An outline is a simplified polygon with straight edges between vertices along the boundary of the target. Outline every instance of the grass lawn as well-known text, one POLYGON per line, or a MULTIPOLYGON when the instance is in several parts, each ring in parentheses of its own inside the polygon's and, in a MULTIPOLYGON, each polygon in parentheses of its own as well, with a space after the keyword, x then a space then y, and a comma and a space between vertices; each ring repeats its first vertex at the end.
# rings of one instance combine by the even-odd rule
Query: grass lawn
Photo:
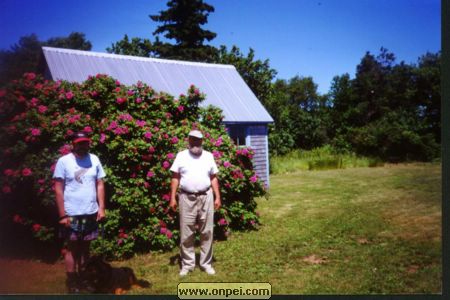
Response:
MULTIPOLYGON (((441 219, 441 164, 415 164, 387 165, 383 167, 342 169, 319 171, 301 171, 271 176, 270 200, 258 199, 262 223, 261 230, 243 233, 233 233, 227 242, 214 242, 214 252, 216 276, 209 276, 197 269, 184 279, 178 276, 178 249, 165 253, 138 255, 131 259, 112 263, 114 267, 124 266, 131 267, 139 278, 149 281, 152 287, 143 289, 133 289, 127 294, 176 294, 178 282, 271 282, 273 294, 393 294, 416 293, 441 293, 442 286, 441 219)), ((5 291, 56 293, 64 293, 64 265, 61 261, 53 265, 46 265, 40 271, 42 275, 31 278, 30 272, 19 262, 8 262, 17 273, 9 272, 10 281, 22 282, 24 287, 5 291)), ((39 267, 33 266, 37 273, 39 267)))
POLYGON ((286 175, 275 175, 271 177, 270 200, 260 199, 258 203, 263 225, 258 232, 234 233, 227 242, 215 242, 214 249, 216 274, 213 278, 196 269, 194 273, 183 279, 178 278, 178 265, 174 261, 178 253, 178 248, 169 253, 157 253, 137 256, 131 260, 114 263, 115 266, 128 266, 134 269, 137 275, 151 282, 152 288, 131 290, 130 294, 175 294, 178 282, 271 282, 273 294, 387 294, 410 293, 440 293, 442 288, 441 245, 441 164, 408 164, 403 165, 391 165, 375 168, 359 168, 322 171, 302 171, 286 175))

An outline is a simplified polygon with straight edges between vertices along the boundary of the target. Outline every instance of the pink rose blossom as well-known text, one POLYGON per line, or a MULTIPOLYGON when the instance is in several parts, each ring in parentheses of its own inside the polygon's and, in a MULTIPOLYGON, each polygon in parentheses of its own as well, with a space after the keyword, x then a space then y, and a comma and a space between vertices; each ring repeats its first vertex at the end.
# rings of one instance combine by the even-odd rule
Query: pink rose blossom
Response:
POLYGON ((183 113, 184 109, 184 106, 183 105, 179 105, 177 108, 180 113, 183 113))
POLYGON ((136 99, 136 103, 141 103, 142 101, 143 100, 139 97, 137 98, 136 99))
POLYGON ((69 100, 73 98, 74 96, 74 94, 70 91, 65 94, 67 100, 69 100))
POLYGON ((154 176, 155 175, 154 172, 150 171, 149 171, 146 176, 150 178, 154 176))
POLYGON ((150 185, 146 180, 144 183, 144 186, 147 190, 150 186, 150 185))
POLYGON ((136 123, 136 125, 140 127, 144 127, 146 125, 146 121, 142 120, 137 120, 136 123))
POLYGON ((221 218, 218 222, 219 225, 223 226, 228 224, 227 221, 223 218, 221 218))
POLYGON ((256 174, 254 175, 251 177, 250 176, 250 181, 254 183, 257 181, 257 175, 256 174))
POLYGON ((56 165, 56 163, 55 163, 51 165, 50 169, 53 173, 54 172, 56 165))
POLYGON ((114 92, 118 93, 119 91, 120 93, 121 89, 122 88, 118 87, 114 89, 114 92))
POLYGON ((36 78, 36 74, 29 72, 31 73, 25 73, 24 75, 25 79, 30 80, 34 80, 36 78))
POLYGON ((38 102, 39 104, 39 99, 38 99, 34 97, 30 100, 30 102, 33 107, 37 106, 38 102))
POLYGON ((171 239, 173 235, 173 233, 169 230, 167 230, 166 234, 167 238, 171 239))
POLYGON ((5 169, 3 173, 4 173, 4 175, 8 176, 12 176, 14 173, 15 172, 11 169, 5 169))
POLYGON ((65 155, 71 152, 71 148, 70 145, 66 144, 64 145, 58 150, 61 155, 65 155))
POLYGON ((163 200, 168 201, 170 201, 170 194, 165 194, 162 196, 163 200))
POLYGON ((147 139, 151 139, 153 135, 152 134, 151 132, 146 132, 144 135, 145 138, 147 139))
POLYGON ((41 225, 36 223, 37 224, 33 224, 32 229, 35 233, 36 232, 40 231, 41 227, 41 225))
POLYGON ((128 96, 130 96, 134 95, 134 91, 130 90, 127 91, 128 96))
POLYGON ((225 161, 223 164, 225 168, 227 168, 231 166, 232 165, 229 161, 225 161))
POLYGON ((87 127, 84 127, 83 131, 87 133, 92 133, 93 131, 91 127, 89 126, 85 126, 87 127))
POLYGON ((26 168, 22 170, 22 175, 24 176, 28 176, 32 175, 32 170, 30 168, 26 168))
POLYGON ((108 130, 112 130, 116 128, 117 128, 118 125, 116 121, 112 121, 107 129, 108 130))
POLYGON ((176 156, 172 153, 168 153, 170 154, 167 154, 167 158, 170 159, 172 159, 176 156))
POLYGON ((45 179, 40 179, 36 182, 38 182, 38 184, 43 185, 45 183, 45 179))
POLYGON ((221 158, 222 157, 222 153, 219 151, 214 150, 213 153, 214 158, 221 158))
POLYGON ((160 233, 162 234, 166 234, 167 230, 167 228, 166 227, 162 227, 161 229, 160 227, 160 233))
POLYGON ((127 99, 123 98, 120 97, 116 99, 116 101, 118 104, 122 104, 123 103, 127 101, 125 100, 127 99))
POLYGON ((69 129, 69 130, 66 131, 66 135, 69 136, 71 136, 75 133, 73 131, 69 129))
POLYGON ((171 143, 174 144, 178 143, 178 141, 179 141, 177 137, 174 137, 171 139, 171 143))
POLYGON ((46 106, 42 105, 38 106, 38 111, 41 113, 45 113, 48 109, 46 106))
POLYGON ((168 161, 164 161, 163 164, 162 163, 164 169, 168 169, 170 167, 170 163, 168 161))
POLYGON ((217 147, 221 146, 223 141, 222 138, 223 137, 219 137, 217 141, 215 143, 216 148, 217 147))
POLYGON ((101 133, 99 141, 101 142, 99 143, 104 143, 106 139, 106 135, 103 133, 101 133))
POLYGON ((6 185, 5 184, 2 188, 2 192, 5 194, 11 193, 12 190, 11 190, 10 186, 6 185))
POLYGON ((31 128, 31 135, 34 136, 39 136, 41 134, 41 130, 37 128, 31 128))
POLYGON ((15 223, 20 223, 22 224, 24 220, 23 219, 21 216, 16 214, 15 216, 14 214, 13 221, 15 223))

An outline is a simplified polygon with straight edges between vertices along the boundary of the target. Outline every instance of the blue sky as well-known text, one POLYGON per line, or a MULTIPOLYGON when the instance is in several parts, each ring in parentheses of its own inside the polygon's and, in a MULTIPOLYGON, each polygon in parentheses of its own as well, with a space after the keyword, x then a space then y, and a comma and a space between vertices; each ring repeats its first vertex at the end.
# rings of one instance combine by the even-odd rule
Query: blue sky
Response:
MULTIPOLYGON (((209 21, 205 28, 217 33, 217 37, 210 43, 215 46, 224 45, 230 47, 235 44, 246 54, 251 46, 255 51, 257 58, 270 60, 270 66, 278 71, 277 78, 288 79, 294 76, 312 76, 321 94, 328 92, 331 80, 334 76, 349 73, 353 78, 357 65, 367 50, 376 55, 382 46, 395 54, 398 62, 415 63, 418 57, 428 52, 438 52, 441 47, 441 0, 204 0, 215 7, 215 12, 209 16, 209 21)), ((77 1, 63 0, 0 0, 0 48, 7 49, 22 36, 34 33, 42 40, 58 36, 66 36, 74 31, 84 32, 93 45, 93 51, 105 52, 106 47, 119 40, 126 34, 132 37, 153 38, 152 33, 158 24, 150 20, 149 15, 166 9, 167 0, 81 0, 77 1)))

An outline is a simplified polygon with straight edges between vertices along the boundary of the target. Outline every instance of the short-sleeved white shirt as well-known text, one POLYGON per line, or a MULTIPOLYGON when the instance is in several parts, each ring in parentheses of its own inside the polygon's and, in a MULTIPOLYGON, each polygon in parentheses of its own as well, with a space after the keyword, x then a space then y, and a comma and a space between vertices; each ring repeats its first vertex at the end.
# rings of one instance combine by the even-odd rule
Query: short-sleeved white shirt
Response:
POLYGON ((93 154, 89 154, 91 162, 91 166, 88 168, 79 166, 73 153, 70 153, 58 159, 53 176, 53 178, 60 178, 64 180, 64 203, 65 213, 70 216, 89 214, 95 214, 98 210, 96 184, 97 180, 105 177, 106 175, 98 157, 93 154))
POLYGON ((211 184, 210 176, 218 173, 218 169, 213 156, 210 152, 203 150, 201 156, 196 156, 191 154, 188 149, 187 149, 178 153, 170 169, 173 172, 180 173, 180 188, 189 192, 198 192, 203 191, 209 188, 211 184))

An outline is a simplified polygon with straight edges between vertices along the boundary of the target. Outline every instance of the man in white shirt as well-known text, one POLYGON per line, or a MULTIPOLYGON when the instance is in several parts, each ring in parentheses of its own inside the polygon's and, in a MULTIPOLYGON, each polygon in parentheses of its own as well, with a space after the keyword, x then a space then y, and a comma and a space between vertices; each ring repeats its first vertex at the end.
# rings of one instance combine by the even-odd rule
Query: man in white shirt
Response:
POLYGON ((179 200, 180 230, 180 249, 181 263, 182 267, 180 272, 180 276, 184 276, 195 269, 195 252, 194 247, 196 224, 198 224, 198 228, 200 235, 200 268, 210 275, 214 275, 215 271, 212 266, 212 254, 214 209, 219 209, 221 205, 219 186, 217 177, 218 169, 213 156, 211 153, 202 149, 202 142, 203 136, 201 132, 197 130, 192 130, 189 134, 189 148, 178 153, 173 164, 170 169, 173 173, 171 184, 171 195, 170 206, 175 212, 177 204, 176 196, 178 188, 180 188, 178 195, 179 200))

